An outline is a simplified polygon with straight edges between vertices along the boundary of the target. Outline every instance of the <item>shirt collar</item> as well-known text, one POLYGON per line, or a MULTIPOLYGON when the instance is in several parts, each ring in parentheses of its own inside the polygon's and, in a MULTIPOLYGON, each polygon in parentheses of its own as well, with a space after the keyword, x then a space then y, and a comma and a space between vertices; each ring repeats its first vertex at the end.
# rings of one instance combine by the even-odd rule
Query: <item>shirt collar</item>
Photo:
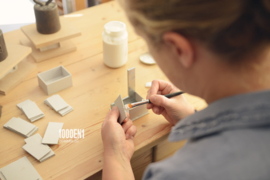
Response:
POLYGON ((212 103, 206 108, 187 117, 177 123, 172 129, 169 138, 170 141, 178 141, 186 139, 198 138, 206 135, 220 132, 226 130, 234 128, 243 128, 261 126, 270 125, 270 91, 268 90, 266 91, 261 91, 243 94, 233 96, 218 100, 212 103))

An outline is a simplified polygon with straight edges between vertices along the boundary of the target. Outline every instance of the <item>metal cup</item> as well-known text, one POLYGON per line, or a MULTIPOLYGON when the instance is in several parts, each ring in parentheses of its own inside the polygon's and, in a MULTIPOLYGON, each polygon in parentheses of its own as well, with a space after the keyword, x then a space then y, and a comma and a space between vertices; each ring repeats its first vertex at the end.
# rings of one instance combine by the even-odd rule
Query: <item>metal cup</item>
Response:
POLYGON ((58 8, 56 4, 56 3, 49 1, 45 3, 44 2, 40 2, 35 0, 35 4, 34 8, 36 20, 36 23, 37 31, 42 34, 52 34, 58 32, 61 28, 59 17, 58 8))
POLYGON ((4 38, 1 28, 0 30, 0 62, 5 60, 7 58, 8 54, 4 38))

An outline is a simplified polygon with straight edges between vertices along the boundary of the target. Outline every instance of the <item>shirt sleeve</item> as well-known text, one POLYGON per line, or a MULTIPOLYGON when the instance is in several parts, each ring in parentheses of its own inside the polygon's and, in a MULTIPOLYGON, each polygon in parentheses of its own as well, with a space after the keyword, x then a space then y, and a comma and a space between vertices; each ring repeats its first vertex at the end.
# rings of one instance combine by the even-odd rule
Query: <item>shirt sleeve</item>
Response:
POLYGON ((177 171, 177 168, 171 169, 171 167, 170 166, 166 166, 168 165, 166 161, 160 161, 162 162, 154 163, 150 164, 147 168, 142 179, 145 180, 173 180, 180 179, 175 171, 177 171))
POLYGON ((150 164, 152 165, 149 165, 144 173, 143 180, 165 180, 163 176, 161 171, 155 168, 154 164, 150 164))

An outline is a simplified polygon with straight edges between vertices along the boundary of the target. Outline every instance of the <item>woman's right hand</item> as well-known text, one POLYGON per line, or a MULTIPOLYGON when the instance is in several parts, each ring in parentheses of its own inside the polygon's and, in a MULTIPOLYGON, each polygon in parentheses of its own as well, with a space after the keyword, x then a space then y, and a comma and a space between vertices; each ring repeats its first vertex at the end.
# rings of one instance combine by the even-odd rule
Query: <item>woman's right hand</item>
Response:
POLYGON ((147 109, 152 109, 154 113, 159 115, 161 114, 173 125, 174 125, 180 120, 194 113, 195 111, 194 107, 191 106, 186 100, 184 96, 184 95, 175 96, 175 97, 169 99, 162 95, 170 94, 171 93, 177 92, 180 90, 179 89, 175 87, 175 86, 168 82, 160 80, 154 80, 151 87, 148 92, 147 97, 147 99, 150 99, 151 103, 152 104, 147 104, 147 109))

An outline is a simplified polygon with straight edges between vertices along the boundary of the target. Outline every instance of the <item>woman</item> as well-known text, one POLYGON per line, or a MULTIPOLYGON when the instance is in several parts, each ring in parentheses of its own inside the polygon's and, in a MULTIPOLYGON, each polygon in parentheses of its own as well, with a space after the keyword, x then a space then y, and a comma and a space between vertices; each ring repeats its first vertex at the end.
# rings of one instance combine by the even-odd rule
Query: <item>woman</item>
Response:
MULTIPOLYGON (((172 83, 155 80, 147 96, 153 104, 147 106, 155 113, 163 115, 173 126, 169 137, 170 141, 188 140, 185 146, 169 158, 163 161, 151 164, 147 169, 143 179, 193 179, 221 180, 230 179, 270 179, 270 90, 270 24, 270 0, 134 0, 124 0, 120 2, 124 8, 129 19, 138 34, 145 39, 150 51, 159 66, 172 83), (202 111, 194 113, 194 108, 186 102, 183 96, 167 99, 160 95, 179 91, 179 89, 205 99, 209 106, 202 111)), ((122 126, 117 123, 119 113, 117 109, 113 109, 107 116, 102 127, 102 135, 104 147, 104 158, 103 179, 134 179, 130 162, 134 149, 133 139, 136 133, 136 128, 128 118, 122 126)))

